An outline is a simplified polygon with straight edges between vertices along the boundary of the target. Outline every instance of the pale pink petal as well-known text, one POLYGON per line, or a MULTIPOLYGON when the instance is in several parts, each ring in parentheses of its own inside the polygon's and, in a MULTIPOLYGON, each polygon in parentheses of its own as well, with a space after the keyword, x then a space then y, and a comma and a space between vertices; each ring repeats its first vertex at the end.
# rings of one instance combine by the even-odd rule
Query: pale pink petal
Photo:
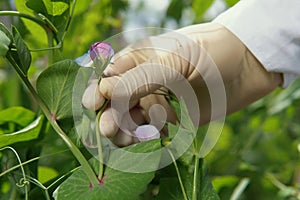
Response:
POLYGON ((160 133, 159 132, 156 128, 155 126, 151 125, 140 125, 142 126, 138 126, 134 132, 137 138, 141 141, 146 141, 154 139, 158 139, 160 137, 160 133))

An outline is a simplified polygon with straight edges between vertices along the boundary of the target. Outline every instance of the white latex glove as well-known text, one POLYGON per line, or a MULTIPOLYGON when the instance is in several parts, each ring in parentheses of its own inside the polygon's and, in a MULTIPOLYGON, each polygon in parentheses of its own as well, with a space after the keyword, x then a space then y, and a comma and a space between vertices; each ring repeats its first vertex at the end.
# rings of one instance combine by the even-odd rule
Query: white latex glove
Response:
POLYGON ((133 132, 139 124, 150 123, 162 129, 165 120, 174 122, 176 117, 163 95, 158 95, 154 93, 161 93, 160 88, 168 88, 173 85, 181 87, 180 83, 185 80, 190 84, 196 95, 197 105, 191 105, 200 110, 200 118, 199 125, 203 124, 222 116, 239 110, 244 107, 267 94, 281 84, 282 80, 281 74, 267 72, 264 68, 239 39, 223 26, 215 23, 208 23, 185 27, 174 32, 167 33, 138 42, 116 54, 113 58, 114 64, 109 65, 105 72, 106 77, 101 80, 99 88, 100 92, 105 98, 110 99, 114 102, 125 102, 124 106, 131 110, 127 112, 120 112, 113 107, 106 110, 100 120, 100 129, 103 135, 110 137, 118 145, 128 145, 136 141, 133 132), (226 97, 225 105, 221 103, 212 113, 211 103, 219 96, 210 97, 210 91, 220 91, 220 98, 226 97), (220 76, 226 96, 222 95, 220 83, 220 76), (130 103, 126 103, 130 97, 130 103), (129 119, 131 115, 133 122, 129 119), (121 125, 122 130, 118 129, 121 125), (160 85, 152 83, 160 83, 160 85))

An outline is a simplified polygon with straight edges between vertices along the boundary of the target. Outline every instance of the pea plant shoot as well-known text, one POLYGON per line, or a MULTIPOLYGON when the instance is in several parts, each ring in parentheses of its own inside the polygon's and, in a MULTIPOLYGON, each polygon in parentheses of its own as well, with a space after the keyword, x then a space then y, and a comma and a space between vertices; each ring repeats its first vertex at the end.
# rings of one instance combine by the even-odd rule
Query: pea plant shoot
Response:
POLYGON ((109 103, 106 99, 92 99, 94 108, 87 107, 92 103, 81 101, 83 96, 96 91, 104 70, 114 53, 113 46, 105 42, 97 42, 90 46, 89 53, 75 60, 71 59, 65 59, 61 54, 64 45, 66 34, 70 34, 72 19, 76 12, 76 1, 27 0, 15 2, 19 11, 0 11, 0 16, 14 16, 20 21, 26 18, 26 29, 31 30, 28 24, 33 23, 41 28, 46 35, 46 47, 34 49, 29 48, 24 37, 24 31, 12 25, 12 28, 0 23, 0 56, 8 62, 25 86, 32 101, 36 102, 38 108, 34 111, 21 107, 13 107, 0 111, 0 117, 1 129, 0 133, 1 169, 0 179, 5 181, 7 188, 2 190, 0 194, 8 199, 55 199, 59 200, 80 199, 166 199, 182 199, 186 200, 207 199, 219 199, 211 185, 202 159, 199 155, 201 140, 197 133, 197 129, 193 124, 183 100, 177 98, 171 93, 164 94, 179 116, 185 116, 176 124, 168 124, 168 136, 161 138, 157 129, 151 125, 143 125, 138 127, 135 132, 140 142, 125 147, 112 149, 107 154, 108 139, 101 136, 98 124, 102 113, 109 103), (48 155, 50 160, 57 165, 67 169, 60 173, 51 171, 51 166, 47 166, 47 156, 42 156, 45 149, 41 143, 47 143, 54 149, 57 143, 51 141, 57 136, 66 146, 73 156, 68 158, 70 162, 62 162, 61 154, 48 155), (36 79, 31 73, 34 67, 33 56, 36 61, 39 56, 46 57, 47 62, 36 79), (179 132, 182 136, 178 136, 177 140, 184 144, 187 138, 193 142, 186 146, 186 150, 180 157, 176 154, 181 150, 173 146, 173 140, 179 132), (159 170, 159 165, 163 156, 167 157, 173 162, 159 170), (92 156, 83 146, 91 147, 97 156, 92 156), (165 148, 166 155, 150 153, 165 148), (74 111, 74 103, 77 99, 79 105, 78 110, 74 111), (143 157, 132 157, 132 154, 143 154, 143 157), (76 82, 78 77, 84 82, 80 83, 76 82), (55 173, 49 178, 46 174, 55 173), (39 159, 46 160, 40 164, 39 159), (89 78, 94 75, 94 79, 89 78))

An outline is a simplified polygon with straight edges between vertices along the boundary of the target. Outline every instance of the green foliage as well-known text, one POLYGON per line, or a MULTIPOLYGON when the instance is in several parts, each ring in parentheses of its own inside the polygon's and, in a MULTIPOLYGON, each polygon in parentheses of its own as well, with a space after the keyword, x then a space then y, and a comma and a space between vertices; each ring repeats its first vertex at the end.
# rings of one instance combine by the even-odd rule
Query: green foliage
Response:
POLYGON ((0 111, 0 148, 6 146, 16 143, 21 142, 33 140, 38 138, 43 122, 43 117, 39 117, 35 120, 35 113, 29 110, 25 109, 21 107, 13 107, 0 111))
POLYGON ((79 67, 76 63, 70 60, 66 60, 56 63, 45 70, 41 73, 37 80, 37 90, 42 99, 46 104, 50 110, 51 114, 55 119, 60 120, 72 117, 72 94, 74 83, 79 67))
POLYGON ((11 41, 10 40, 6 35, 6 34, 1 31, 0 34, 0 56, 5 56, 9 49, 9 47, 8 47, 11 41))
POLYGON ((12 31, 13 35, 14 41, 16 48, 16 52, 12 51, 10 51, 8 56, 11 56, 20 68, 20 69, 24 75, 27 75, 27 73, 31 63, 31 55, 27 46, 24 42, 20 34, 16 28, 14 26, 12 31))
MULTIPOLYGON (((118 149, 111 152, 110 158, 108 161, 107 166, 112 166, 106 168, 103 176, 101 180, 99 180, 99 185, 91 187, 89 182, 86 178, 82 169, 79 169, 61 185, 55 195, 55 199, 59 200, 80 199, 98 200, 100 196, 103 199, 122 199, 126 200, 137 199, 139 194, 145 191, 147 184, 154 178, 155 171, 140 173, 133 173, 116 170, 115 168, 123 168, 124 166, 133 167, 139 171, 145 167, 149 167, 149 163, 155 170, 158 166, 160 161, 160 156, 156 156, 151 158, 147 157, 142 160, 137 159, 132 161, 132 157, 129 153, 124 155, 124 151, 135 153, 149 153, 160 149, 161 145, 159 140, 154 140, 145 142, 123 148, 122 150, 118 149)), ((91 162, 93 163, 95 169, 97 169, 99 164, 97 160, 93 159, 91 162)))
POLYGON ((0 147, 2 147, 19 142, 28 141, 35 139, 38 137, 42 126, 43 121, 43 117, 39 117, 29 125, 23 129, 20 130, 16 132, 5 134, 0 134, 0 147))

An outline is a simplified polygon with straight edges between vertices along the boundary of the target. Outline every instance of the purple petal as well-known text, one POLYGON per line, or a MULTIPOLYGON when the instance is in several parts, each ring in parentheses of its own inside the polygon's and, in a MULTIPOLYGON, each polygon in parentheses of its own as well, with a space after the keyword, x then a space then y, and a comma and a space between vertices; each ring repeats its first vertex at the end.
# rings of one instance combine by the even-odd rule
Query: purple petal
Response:
POLYGON ((152 125, 140 125, 142 126, 138 126, 134 132, 137 138, 141 141, 146 141, 154 139, 158 139, 160 136, 160 134, 156 127, 152 125))
POLYGON ((114 51, 112 47, 109 43, 103 42, 95 42, 90 48, 90 56, 92 60, 93 60, 98 57, 102 57, 110 59, 114 54, 114 51))

